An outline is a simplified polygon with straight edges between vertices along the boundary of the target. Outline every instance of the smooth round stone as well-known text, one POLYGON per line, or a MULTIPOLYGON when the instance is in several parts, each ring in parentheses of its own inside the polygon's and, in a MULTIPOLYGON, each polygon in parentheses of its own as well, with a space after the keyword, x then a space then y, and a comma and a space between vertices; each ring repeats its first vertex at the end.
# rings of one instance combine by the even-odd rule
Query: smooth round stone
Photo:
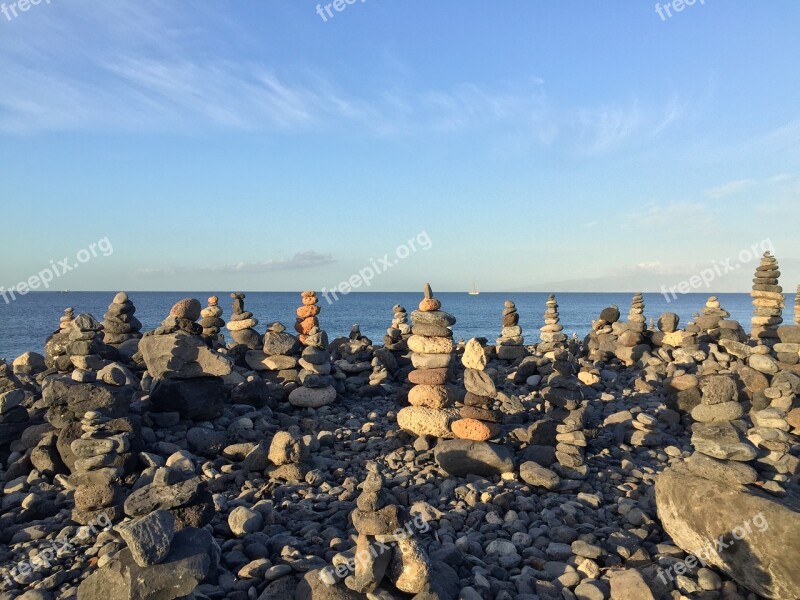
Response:
POLYGON ((235 321, 230 321, 226 324, 226 328, 230 331, 241 331, 245 329, 250 329, 256 327, 258 323, 257 319, 253 318, 241 320, 235 321))
POLYGON ((301 303, 305 306, 312 306, 317 304, 319 299, 315 296, 309 296, 307 297, 301 297, 301 303))
POLYGON ((318 408, 331 403, 336 400, 336 390, 331 386, 320 388, 313 388, 299 387, 291 391, 288 398, 290 404, 299 407, 318 408))
POLYGON ((414 325, 421 324, 433 325, 440 327, 450 327, 456 323, 456 318, 450 314, 443 311, 436 311, 426 312, 417 310, 411 313, 411 319, 414 325))
POLYGON ((438 311, 441 307, 441 303, 438 299, 432 298, 424 298, 419 304, 419 310, 425 312, 438 311))
POLYGON ((411 357, 412 364, 415 369, 437 369, 446 368, 450 366, 453 359, 453 353, 443 354, 423 354, 412 352, 411 357))
POLYGON ((119 292, 114 296, 113 303, 116 304, 122 304, 128 301, 128 297, 127 293, 123 292, 119 292))
POLYGON ((422 407, 408 406, 397 412, 397 422, 400 428, 419 436, 430 436, 442 438, 454 438, 449 425, 459 417, 458 411, 454 409, 439 410, 422 407))
POLYGON ((316 305, 309 305, 300 307, 296 310, 297 318, 304 319, 310 317, 317 316, 320 312, 320 308, 316 305))
POLYGON ((462 419, 474 419, 496 423, 502 422, 502 413, 490 409, 482 408, 479 406, 465 406, 459 409, 459 413, 462 419))
POLYGON ((464 418, 454 421, 451 425, 451 429, 453 433, 457 438, 475 441, 486 441, 497 436, 501 431, 500 426, 495 423, 485 422, 476 419, 468 418, 464 418))
MULTIPOLYGON (((452 338, 453 334, 452 330, 447 327, 443 327, 432 325, 418 324, 411 327, 411 334, 429 337, 448 337, 452 338)), ((401 334, 403 331, 401 327, 401 334)))
POLYGON ((448 376, 448 368, 433 368, 431 369, 420 369, 409 372, 408 377, 408 381, 413 384, 432 385, 443 385, 446 383, 448 376))
POLYGON ((324 364, 329 362, 331 357, 329 351, 317 348, 307 347, 302 351, 302 358, 307 362, 318 365, 324 364))
POLYGON ((186 319, 192 321, 196 321, 200 318, 200 314, 202 307, 199 301, 193 298, 187 298, 178 301, 171 309, 169 315, 181 319, 186 319))
POLYGON ((430 337, 426 336, 412 335, 408 340, 408 345, 409 349, 416 353, 425 354, 445 354, 453 352, 455 348, 452 338, 440 337, 430 337))
POLYGON ((417 385, 408 392, 408 402, 413 406, 417 406, 438 409, 447 408, 452 404, 452 400, 449 395, 447 387, 443 385, 417 385))

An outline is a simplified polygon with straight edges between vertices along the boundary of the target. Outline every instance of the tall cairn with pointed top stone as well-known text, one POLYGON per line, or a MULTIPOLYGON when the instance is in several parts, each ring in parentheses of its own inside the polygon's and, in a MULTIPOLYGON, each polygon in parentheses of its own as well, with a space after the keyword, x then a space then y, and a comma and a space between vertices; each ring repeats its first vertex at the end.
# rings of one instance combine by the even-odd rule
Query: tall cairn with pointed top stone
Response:
POLYGON ((250 349, 259 349, 263 344, 262 336, 254 329, 258 324, 258 320, 254 317, 252 312, 245 311, 244 306, 245 293, 231 293, 231 297, 233 301, 233 308, 232 315, 226 327, 229 331, 234 344, 245 346, 250 349))
POLYGON ((752 319, 751 338, 755 340, 761 340, 771 345, 778 339, 777 329, 782 322, 782 311, 785 301, 779 281, 780 272, 777 260, 770 252, 765 252, 758 267, 756 268, 751 295, 753 299, 754 311, 752 319))
POLYGON ((107 311, 104 316, 103 325, 105 343, 113 346, 117 346, 131 339, 135 339, 143 337, 140 331, 142 326, 141 322, 134 316, 136 309, 125 292, 119 292, 115 296, 107 311))
POLYGON ((331 374, 332 369, 328 338, 327 333, 315 325, 307 333, 302 335, 303 351, 298 363, 301 368, 298 377, 301 386, 291 391, 288 400, 293 406, 307 408, 318 408, 334 402, 337 394, 334 384, 334 380, 331 374))
POLYGON ((305 337, 310 333, 312 329, 319 326, 318 316, 320 312, 320 308, 318 304, 318 299, 314 291, 303 291, 301 294, 301 305, 296 312, 297 319, 295 325, 295 331, 299 334, 298 337, 301 343, 305 343, 305 337))
POLYGON ((221 330, 225 325, 224 321, 221 317, 223 310, 218 304, 219 300, 217 296, 212 296, 208 298, 208 306, 201 311, 200 315, 201 317, 200 324, 203 329, 202 333, 204 337, 215 338, 220 334, 221 330))
POLYGON ((414 369, 408 375, 408 380, 413 386, 408 394, 408 400, 411 405, 400 410, 397 416, 398 423, 401 428, 418 436, 431 436, 441 438, 452 438, 451 423, 458 418, 458 411, 452 408, 453 399, 446 384, 449 379, 455 346, 450 328, 456 321, 455 317, 441 310, 441 302, 433 297, 433 293, 429 284, 424 285, 424 295, 418 310, 411 312, 412 334, 408 339, 408 347, 412 351, 411 359, 414 369))
POLYGON ((527 352, 524 346, 524 339, 522 335, 522 330, 519 324, 519 316, 514 302, 510 300, 505 300, 502 316, 502 327, 501 334, 496 341, 497 346, 496 351, 498 359, 512 361, 526 356, 527 352))

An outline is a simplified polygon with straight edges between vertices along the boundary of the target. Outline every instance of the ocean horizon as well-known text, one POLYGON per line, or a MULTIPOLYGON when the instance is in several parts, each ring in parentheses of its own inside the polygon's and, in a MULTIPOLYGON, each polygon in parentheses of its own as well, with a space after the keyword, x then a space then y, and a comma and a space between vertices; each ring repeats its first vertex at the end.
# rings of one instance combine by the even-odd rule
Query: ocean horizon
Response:
MULTIPOLYGON (((88 313, 101 321, 116 291, 32 292, 7 303, 0 302, 0 358, 12 359, 27 351, 43 352, 46 338, 55 331, 65 308, 72 307, 75 314, 88 313)), ((486 337, 492 344, 499 334, 504 300, 511 299, 516 303, 526 343, 537 343, 549 292, 480 292, 477 296, 464 292, 436 292, 444 310, 454 315, 457 321, 453 328, 456 338, 486 337)), ((420 291, 402 292, 360 291, 342 295, 330 302, 320 293, 320 323, 331 339, 348 334, 355 323, 376 344, 382 344, 384 335, 391 322, 393 305, 401 304, 410 312, 416 308, 422 296, 420 291)), ((702 309, 709 296, 715 295, 726 310, 748 330, 752 307, 750 293, 695 293, 679 295, 673 299, 656 292, 643 292, 646 319, 657 319, 663 312, 676 312, 682 327, 702 309)), ((622 321, 626 319, 634 292, 554 292, 558 301, 561 322, 567 335, 585 336, 602 309, 613 304, 620 309, 622 321)), ((129 297, 136 307, 136 315, 143 325, 142 332, 157 328, 175 302, 186 297, 196 297, 204 307, 209 296, 218 295, 226 322, 231 313, 230 292, 185 291, 128 291, 129 297)), ((300 301, 299 291, 278 292, 246 292, 245 308, 259 320, 258 331, 263 333, 269 323, 280 321, 291 331, 300 301)), ((788 322, 792 317, 790 308, 784 315, 788 322)), ((791 307, 793 300, 787 295, 787 307, 791 307)))

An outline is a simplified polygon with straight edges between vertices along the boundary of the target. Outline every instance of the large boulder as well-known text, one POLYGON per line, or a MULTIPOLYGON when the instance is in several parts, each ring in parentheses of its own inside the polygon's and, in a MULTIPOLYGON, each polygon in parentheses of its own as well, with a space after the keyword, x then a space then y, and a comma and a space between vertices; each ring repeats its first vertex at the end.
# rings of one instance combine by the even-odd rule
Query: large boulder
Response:
POLYGON ((131 386, 114 386, 101 383, 83 383, 77 382, 66 376, 51 376, 46 379, 42 387, 42 399, 48 407, 47 419, 55 427, 60 429, 69 422, 79 420, 89 411, 99 411, 105 416, 114 418, 126 415, 129 407, 134 398, 135 388, 131 386))
POLYGON ((150 375, 156 379, 170 378, 177 379, 218 376, 223 377, 230 374, 232 369, 232 362, 222 355, 208 348, 201 337, 182 332, 168 334, 144 336, 139 343, 139 348, 150 375))
POLYGON ((178 380, 166 379, 156 381, 151 389, 150 398, 155 412, 179 412, 181 418, 198 421, 213 420, 222 415, 226 397, 225 386, 222 378, 210 377, 198 377, 200 378, 178 380))
POLYGON ((738 490, 719 482, 699 477, 693 474, 682 464, 663 471, 656 480, 655 492, 658 515, 665 530, 679 547, 723 571, 743 586, 764 597, 777 599, 800 598, 800 580, 797 576, 797 566, 800 562, 800 513, 777 499, 738 490))
POLYGON ((464 477, 469 475, 490 476, 514 471, 514 453, 509 447, 485 442, 476 442, 468 440, 456 439, 454 440, 442 440, 435 446, 434 457, 438 465, 451 476, 464 477))
POLYGON ((220 559, 220 548, 209 532, 201 529, 187 528, 176 533, 171 543, 169 552, 161 563, 145 567, 138 566, 129 548, 125 548, 103 567, 93 573, 80 584, 77 594, 78 600, 133 600, 138 599, 169 600, 190 595, 195 588, 206 579, 215 576, 220 559))

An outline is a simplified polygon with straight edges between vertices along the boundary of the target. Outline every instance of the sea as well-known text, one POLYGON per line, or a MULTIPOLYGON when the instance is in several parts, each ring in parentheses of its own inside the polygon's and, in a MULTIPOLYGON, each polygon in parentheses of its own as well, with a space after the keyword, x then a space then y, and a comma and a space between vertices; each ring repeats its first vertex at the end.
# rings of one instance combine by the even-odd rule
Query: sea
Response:
MULTIPOLYGON (((116 292, 71 292, 32 292, 7 303, 0 299, 0 358, 12 359, 27 351, 43 352, 46 338, 56 330, 65 307, 73 307, 75 315, 88 312, 100 322, 116 292)), ((442 309, 458 318, 453 328, 455 338, 485 337, 492 343, 499 335, 504 300, 511 299, 516 303, 526 343, 537 343, 548 293, 516 293, 482 292, 478 295, 470 295, 465 292, 439 292, 436 296, 442 303, 442 309)), ((420 292, 354 292, 329 302, 320 294, 320 323, 331 339, 348 334, 355 323, 376 344, 380 344, 392 319, 394 305, 400 304, 410 312, 416 308, 421 298, 420 292)), ((564 333, 585 336, 602 309, 613 304, 618 307, 625 320, 633 293, 588 293, 564 292, 556 294, 564 333)), ((198 298, 205 307, 208 296, 217 295, 224 310, 223 319, 232 312, 229 292, 177 292, 130 292, 129 297, 136 307, 136 314, 146 331, 158 326, 175 302, 186 297, 198 298)), ((257 329, 263 333, 269 323, 280 321, 291 331, 300 301, 299 292, 251 292, 245 298, 245 310, 252 312, 259 322, 257 329)), ((683 325, 702 309, 710 294, 689 294, 667 297, 657 293, 644 293, 645 313, 648 320, 668 311, 677 313, 683 325)), ((752 307, 749 294, 716 294, 722 306, 748 330, 752 307)), ((785 311, 785 319, 791 319, 790 311, 785 311)))

